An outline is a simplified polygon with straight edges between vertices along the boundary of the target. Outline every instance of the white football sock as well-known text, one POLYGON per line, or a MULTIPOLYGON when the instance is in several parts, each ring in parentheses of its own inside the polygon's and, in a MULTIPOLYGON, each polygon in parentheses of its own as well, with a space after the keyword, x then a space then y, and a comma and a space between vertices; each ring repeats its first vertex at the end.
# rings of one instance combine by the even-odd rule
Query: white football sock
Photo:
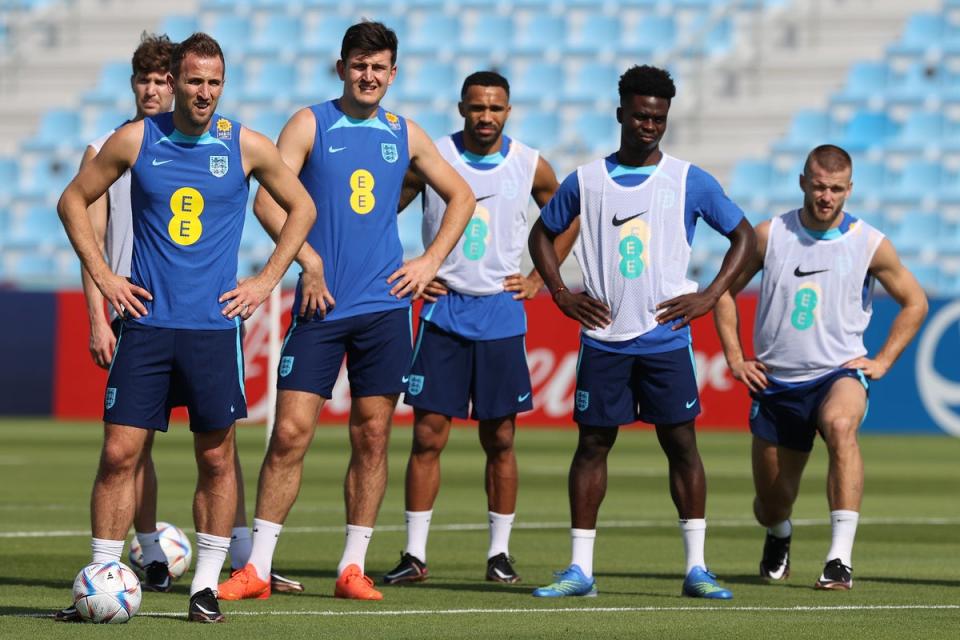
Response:
POLYGON ((571 564, 579 566, 585 576, 589 579, 593 574, 593 556, 594 544, 596 537, 596 529, 589 530, 573 528, 571 529, 572 547, 572 555, 571 564))
POLYGON ((253 524, 252 546, 248 562, 253 565, 259 578, 263 580, 268 580, 272 569, 272 559, 283 525, 255 518, 253 524))
POLYGON ((409 554, 426 564, 426 547, 432 514, 432 510, 426 511, 405 511, 407 540, 405 549, 405 553, 409 554))
POLYGON ((767 528, 767 532, 777 538, 783 539, 792 536, 792 525, 791 520, 787 519, 771 527, 767 528))
POLYGON ((93 563, 104 563, 114 561, 120 561, 124 545, 124 540, 109 540, 107 539, 91 538, 92 560, 93 563))
POLYGON ((487 556, 488 559, 502 553, 509 555, 509 540, 513 524, 515 518, 515 514, 499 514, 488 510, 489 524, 490 543, 487 556))
POLYGON ((232 533, 229 552, 231 563, 231 569, 235 570, 243 568, 248 562, 251 554, 252 546, 252 540, 250 528, 246 526, 240 526, 232 528, 232 533))
POLYGON ((197 532, 196 536, 197 542, 197 552, 194 578, 191 583, 190 596, 206 588, 211 588, 216 594, 220 575, 230 544, 230 538, 197 532))
POLYGON ((337 569, 338 576, 342 573, 345 568, 351 564, 355 564, 359 566, 361 573, 364 573, 364 565, 366 552, 373 532, 373 528, 347 524, 346 529, 346 538, 344 552, 337 569))
POLYGON ((136 532, 136 537, 142 549, 142 566, 145 567, 154 562, 166 562, 167 560, 165 553, 159 543, 159 531, 143 533, 141 532, 136 532))
POLYGON ((686 563, 686 567, 685 574, 687 574, 695 567, 706 569, 706 565, 704 557, 704 550, 706 526, 706 520, 702 519, 694 519, 680 520, 679 524, 682 534, 686 563))
POLYGON ((836 510, 830 512, 832 534, 831 545, 826 558, 826 562, 838 558, 845 566, 852 567, 852 547, 854 542, 859 516, 858 512, 846 510, 836 510))

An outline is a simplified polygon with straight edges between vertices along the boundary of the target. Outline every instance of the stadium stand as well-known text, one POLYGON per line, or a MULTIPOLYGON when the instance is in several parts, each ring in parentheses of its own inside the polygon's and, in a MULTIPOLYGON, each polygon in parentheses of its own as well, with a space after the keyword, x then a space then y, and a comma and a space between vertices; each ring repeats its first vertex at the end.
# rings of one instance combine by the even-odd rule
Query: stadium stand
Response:
MULTIPOLYGON (((676 75, 682 96, 674 110, 666 148, 676 155, 690 158, 720 177, 754 222, 798 203, 797 172, 803 156, 814 144, 830 140, 846 146, 856 155, 856 195, 850 207, 900 240, 931 291, 958 291, 960 266, 931 253, 922 237, 956 238, 960 193, 956 179, 960 135, 960 1, 918 1, 913 8, 883 8, 866 18, 854 12, 867 0, 848 0, 836 15, 857 15, 859 35, 847 39, 839 56, 811 41, 804 26, 814 20, 810 0, 520 0, 509 2, 418 0, 405 3, 365 0, 350 6, 330 0, 178 0, 166 11, 146 8, 139 24, 181 38, 198 28, 212 32, 228 55, 228 87, 220 108, 275 138, 291 113, 304 104, 336 94, 340 86, 333 67, 344 28, 361 16, 382 19, 397 30, 401 40, 401 72, 386 104, 419 122, 434 137, 455 128, 459 81, 476 68, 494 66, 511 78, 515 108, 508 131, 544 151, 562 177, 581 161, 616 148, 618 133, 614 117, 616 81, 625 63, 646 62, 667 66, 676 75), (793 74, 790 59, 810 51, 821 52, 808 60, 809 72, 793 74), (875 49, 878 60, 863 56, 875 49)), ((19 138, 11 152, 0 156, 0 283, 77 285, 79 272, 52 213, 57 196, 75 171, 84 143, 124 121, 130 101, 126 53, 93 65, 97 75, 77 87, 75 100, 41 112, 31 135, 19 138), (35 233, 40 253, 23 249, 35 233)), ((0 22, 0 71, 32 44, 24 29, 46 24, 54 33, 62 17, 49 10, 56 0, 17 0, 14 11, 0 22)), ((726 241, 701 224, 692 271, 708 277, 725 249, 726 241)), ((269 254, 269 239, 250 214, 242 247, 242 267, 251 269, 269 254)), ((400 218, 402 240, 410 253, 420 247, 419 214, 415 205, 400 218)), ((0 95, 24 93, 12 74, 0 84, 0 95)), ((150 3, 125 3, 135 15, 150 3)), ((116 51, 126 51, 131 40, 129 31, 116 51)), ((60 42, 61 58, 70 51, 70 42, 60 42)), ((78 0, 90 12, 93 4, 78 0)))

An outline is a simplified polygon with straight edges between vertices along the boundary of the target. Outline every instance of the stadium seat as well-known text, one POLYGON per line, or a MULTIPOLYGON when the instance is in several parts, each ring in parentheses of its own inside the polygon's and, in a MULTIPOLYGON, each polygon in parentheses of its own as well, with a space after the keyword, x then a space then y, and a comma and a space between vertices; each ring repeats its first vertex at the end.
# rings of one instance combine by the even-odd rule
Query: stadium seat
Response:
POLYGON ((194 33, 200 30, 196 17, 178 15, 166 17, 161 24, 160 29, 160 33, 166 34, 172 41, 179 42, 185 39, 194 33))
POLYGON ((514 123, 513 130, 521 141, 535 148, 546 151, 551 149, 558 145, 560 129, 558 116, 555 112, 534 111, 524 115, 519 123, 514 123))
POLYGON ((872 147, 880 147, 888 137, 893 137, 897 132, 897 126, 885 111, 874 111, 862 110, 856 112, 844 128, 844 133, 839 144, 852 153, 864 151, 872 147))
POLYGON ((541 54, 550 51, 560 51, 566 39, 566 22, 562 16, 529 13, 525 18, 517 21, 516 36, 511 48, 513 52, 530 55, 541 54))
POLYGON ((566 129, 569 133, 567 146, 575 153, 585 153, 605 155, 616 151, 619 146, 620 126, 617 122, 613 110, 602 112, 591 109, 581 111, 576 117, 573 127, 566 129))
POLYGON ((334 59, 339 58, 339 51, 342 39, 346 30, 353 22, 349 17, 324 13, 316 21, 304 25, 300 43, 300 50, 305 53, 324 57, 324 63, 330 54, 334 55, 334 59))
POLYGON ((773 144, 773 152, 785 154, 804 154, 817 145, 827 142, 830 138, 831 120, 829 114, 821 111, 805 109, 797 112, 793 117, 789 131, 785 137, 773 144))
POLYGON ((289 115, 278 111, 268 109, 258 112, 254 117, 249 120, 249 127, 258 132, 263 134, 275 142, 288 119, 289 115))
POLYGON ((421 128, 423 128, 432 139, 436 139, 452 132, 457 127, 452 121, 448 110, 419 110, 409 115, 421 128))
POLYGON ((941 179, 941 167, 938 161, 917 160, 909 161, 901 171, 892 174, 887 181, 883 194, 884 199, 889 203, 921 203, 926 199, 936 198, 940 189, 941 179))
POLYGON ((297 71, 295 65, 274 59, 268 59, 260 64, 256 72, 248 73, 243 86, 242 97, 242 102, 273 102, 287 96, 291 87, 297 86, 297 71))
POLYGON ((677 35, 677 28, 675 19, 672 14, 663 15, 649 14, 642 17, 633 29, 625 30, 622 35, 620 51, 621 55, 646 56, 664 55, 674 48, 677 35))
POLYGON ((944 20, 940 14, 932 13, 917 13, 909 17, 901 39, 887 48, 887 55, 895 57, 920 57, 932 46, 942 42, 944 34, 944 20))
POLYGON ((295 86, 293 92, 293 99, 297 104, 306 105, 324 101, 341 95, 343 90, 343 83, 337 74, 333 62, 325 61, 315 61, 302 76, 295 86))
POLYGON ((738 162, 735 166, 729 183, 728 194, 735 202, 746 201, 765 196, 769 188, 772 172, 771 166, 767 161, 746 159, 738 162))
POLYGON ((425 60, 419 64, 407 64, 403 75, 398 75, 398 80, 402 82, 400 96, 405 101, 420 103, 430 103, 439 100, 449 103, 458 101, 461 80, 454 65, 437 61, 431 62, 425 60))
POLYGON ((944 134, 944 117, 940 111, 915 111, 910 114, 896 138, 889 140, 885 147, 892 152, 901 152, 918 154, 929 148, 935 148, 939 145, 944 134))
POLYGON ((891 241, 900 251, 908 255, 921 252, 926 249, 933 249, 936 245, 936 240, 941 228, 940 218, 937 212, 919 209, 920 210, 910 210, 901 215, 884 217, 884 228, 891 241))
POLYGON ((248 54, 264 56, 274 56, 284 53, 289 54, 297 50, 301 39, 301 19, 297 16, 272 13, 268 15, 265 23, 255 30, 253 38, 247 49, 248 54))
POLYGON ((85 93, 83 99, 85 103, 103 105, 115 105, 120 102, 128 101, 131 90, 130 80, 132 72, 130 61, 105 64, 101 70, 98 82, 95 88, 85 93))
POLYGON ((554 95, 558 88, 562 87, 566 68, 561 64, 539 61, 530 61, 518 71, 511 71, 511 83, 512 93, 511 97, 514 102, 524 102, 539 104, 543 99, 554 95))
POLYGON ((122 110, 115 108, 100 108, 95 114, 89 126, 85 127, 83 133, 84 142, 88 143, 103 135, 109 131, 117 128, 134 116, 132 103, 128 110, 122 110))
POLYGON ((411 17, 412 24, 408 38, 404 45, 405 52, 419 54, 434 54, 442 51, 447 52, 452 51, 460 37, 460 23, 456 16, 438 13, 424 13, 411 17))
POLYGON ((249 42, 251 26, 247 16, 225 14, 217 17, 210 30, 210 35, 217 39, 227 58, 232 60, 234 56, 241 57, 245 52, 249 42))
POLYGON ((565 102, 576 103, 594 103, 598 101, 613 101, 617 99, 617 84, 621 70, 611 64, 592 60, 582 64, 573 74, 566 73, 562 97, 565 102))
POLYGON ((23 149, 36 152, 51 151, 59 147, 70 147, 80 145, 81 122, 79 114, 76 110, 62 109, 54 109, 43 113, 38 133, 23 143, 23 149))
POLYGON ((857 107, 866 107, 869 100, 883 95, 887 87, 890 71, 885 61, 866 61, 854 63, 849 71, 846 83, 842 89, 831 98, 831 104, 838 105, 847 105, 857 107))
POLYGON ((27 283, 47 282, 53 279, 56 272, 56 266, 52 257, 48 254, 28 250, 19 252, 13 263, 13 277, 22 282, 27 283))
POLYGON ((474 55, 494 55, 498 53, 503 56, 510 47, 513 37, 514 22, 509 15, 502 15, 490 13, 483 13, 471 24, 465 25, 459 39, 458 48, 459 52, 474 55))
POLYGON ((571 53, 595 55, 601 52, 611 52, 615 50, 620 40, 621 21, 617 16, 591 13, 578 28, 569 32, 566 44, 566 50, 571 53))

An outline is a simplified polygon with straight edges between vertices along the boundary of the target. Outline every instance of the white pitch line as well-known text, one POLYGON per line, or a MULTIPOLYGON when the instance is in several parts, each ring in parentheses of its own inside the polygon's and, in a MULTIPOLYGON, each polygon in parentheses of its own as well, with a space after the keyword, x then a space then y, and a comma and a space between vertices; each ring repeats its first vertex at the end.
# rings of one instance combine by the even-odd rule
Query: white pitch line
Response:
MULTIPOLYGON (((334 611, 330 610, 310 611, 227 611, 227 617, 238 616, 254 617, 263 616, 298 616, 341 617, 364 616, 397 616, 500 614, 559 613, 637 613, 717 611, 734 612, 810 612, 900 610, 959 610, 960 605, 952 604, 934 604, 928 605, 916 604, 894 605, 852 605, 818 606, 768 607, 760 606, 672 606, 607 607, 507 608, 490 608, 366 611, 334 611)), ((137 614, 142 617, 173 618, 184 618, 184 614, 180 612, 149 612, 137 614)), ((14 614, 13 617, 39 618, 52 617, 53 613, 14 614)))
MULTIPOLYGON (((960 518, 904 518, 864 517, 859 520, 860 525, 929 526, 953 526, 960 525, 960 518)), ((27 538, 81 537, 90 535, 89 530, 49 530, 45 531, 12 531, 0 532, 0 539, 27 538)), ((611 529, 638 528, 642 529, 655 528, 676 528, 677 520, 624 520, 622 521, 600 521, 599 528, 611 529)), ((488 523, 431 524, 431 530, 452 532, 471 531, 487 531, 488 523)), ((342 525, 333 526, 313 526, 287 527, 282 530, 286 534, 331 533, 342 534, 344 529, 342 525)), ((564 530, 570 527, 569 522, 516 522, 513 529, 544 530, 564 530)), ((718 519, 707 521, 711 528, 733 528, 759 526, 753 519, 718 519)), ((831 523, 826 519, 792 519, 792 526, 827 526, 831 523)), ((381 525, 376 527, 377 532, 405 532, 405 525, 381 525)), ((193 532, 193 528, 182 528, 187 532, 193 532)))

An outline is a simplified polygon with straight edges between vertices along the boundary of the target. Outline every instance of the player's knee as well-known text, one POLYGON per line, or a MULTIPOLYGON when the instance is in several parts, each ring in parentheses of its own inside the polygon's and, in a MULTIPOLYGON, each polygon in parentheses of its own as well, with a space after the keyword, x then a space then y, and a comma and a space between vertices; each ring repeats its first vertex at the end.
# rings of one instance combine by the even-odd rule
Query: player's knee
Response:
POLYGON ((857 447, 857 433, 859 422, 857 418, 847 415, 838 415, 825 418, 824 423, 824 438, 829 448, 836 450, 840 450, 851 447, 857 447))
POLYGON ((354 453, 358 454, 367 459, 377 459, 386 458, 389 439, 389 433, 387 428, 374 424, 365 424, 355 429, 352 439, 352 445, 354 453))
POLYGON ((222 447, 208 448, 201 450, 197 453, 197 460, 198 466, 202 471, 208 475, 215 475, 220 476, 224 475, 235 476, 235 471, 234 456, 232 448, 222 447))
POLYGON ((278 457, 286 460, 294 458, 302 458, 310 444, 313 434, 313 425, 305 426, 294 420, 278 420, 272 433, 269 445, 269 456, 278 457))
POLYGON ((499 430, 487 433, 481 435, 481 444, 488 457, 494 457, 503 455, 512 451, 514 446, 514 437, 513 430, 501 429, 499 430))
POLYGON ((100 474, 117 475, 132 474, 141 460, 141 453, 140 448, 135 446, 130 442, 117 439, 105 441, 102 449, 100 463, 100 474))

